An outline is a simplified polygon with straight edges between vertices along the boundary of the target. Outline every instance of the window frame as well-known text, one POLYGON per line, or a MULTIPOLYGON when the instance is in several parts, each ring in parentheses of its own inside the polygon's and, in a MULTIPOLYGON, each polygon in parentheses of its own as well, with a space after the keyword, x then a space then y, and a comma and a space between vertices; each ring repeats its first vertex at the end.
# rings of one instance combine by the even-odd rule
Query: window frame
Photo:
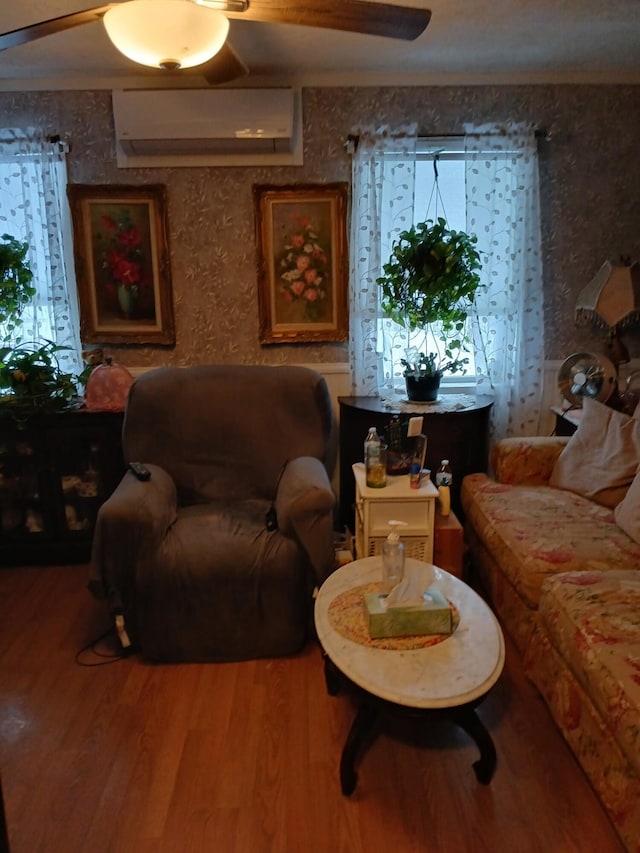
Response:
MULTIPOLYGON (((437 155, 438 160, 451 161, 466 161, 465 135, 461 134, 454 135, 428 136, 420 136, 417 141, 416 150, 416 162, 433 161, 437 155)), ((477 378, 475 372, 470 373, 446 375, 442 377, 440 389, 443 393, 471 393, 475 391, 477 378)), ((433 198, 432 194, 427 204, 427 209, 417 217, 415 213, 416 207, 414 198, 414 224, 430 216, 433 198)), ((393 383, 399 394, 403 389, 400 383, 393 383)), ((386 153, 385 158, 401 157, 392 153, 386 153)), ((385 318, 379 318, 379 324, 383 323, 385 318)), ((383 335, 379 333, 378 340, 382 340, 383 335)), ((438 189, 434 187, 434 193, 438 189)), ((443 210, 443 216, 447 213, 443 210)))

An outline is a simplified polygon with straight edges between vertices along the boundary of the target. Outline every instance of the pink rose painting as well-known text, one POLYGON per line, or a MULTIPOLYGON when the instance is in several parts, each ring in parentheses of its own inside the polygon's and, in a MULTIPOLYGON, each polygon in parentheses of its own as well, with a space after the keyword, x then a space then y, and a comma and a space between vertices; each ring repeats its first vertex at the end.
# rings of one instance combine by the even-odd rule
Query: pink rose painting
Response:
POLYGON ((332 291, 330 251, 330 225, 326 203, 308 203, 303 206, 294 203, 283 207, 282 216, 275 234, 278 243, 275 247, 276 299, 276 322, 320 322, 332 316, 332 291))
POLYGON ((348 340, 348 257, 346 236, 348 183, 331 184, 253 185, 256 226, 258 265, 258 301, 261 344, 272 344, 348 340))

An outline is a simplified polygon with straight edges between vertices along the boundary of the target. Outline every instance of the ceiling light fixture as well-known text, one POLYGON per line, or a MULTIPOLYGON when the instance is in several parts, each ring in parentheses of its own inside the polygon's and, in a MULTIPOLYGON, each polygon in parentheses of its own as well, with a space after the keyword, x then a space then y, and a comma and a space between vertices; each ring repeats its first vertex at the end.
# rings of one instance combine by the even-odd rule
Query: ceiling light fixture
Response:
POLYGON ((103 19, 108 36, 119 51, 132 60, 144 65, 169 70, 192 67, 203 63, 212 58, 222 47, 229 31, 229 20, 220 12, 188 0, 130 0, 108 10, 103 19))

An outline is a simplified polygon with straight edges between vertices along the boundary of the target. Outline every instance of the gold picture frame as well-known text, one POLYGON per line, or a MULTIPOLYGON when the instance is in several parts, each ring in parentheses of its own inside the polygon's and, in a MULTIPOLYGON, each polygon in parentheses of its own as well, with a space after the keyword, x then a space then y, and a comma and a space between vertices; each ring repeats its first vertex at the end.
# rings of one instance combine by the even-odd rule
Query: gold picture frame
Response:
POLYGON ((175 333, 168 238, 166 187, 162 185, 125 186, 121 185, 90 185, 70 184, 67 189, 74 229, 74 256, 80 308, 80 330, 82 343, 175 344, 175 333))
POLYGON ((260 344, 312 342, 339 342, 348 340, 348 266, 346 230, 348 190, 348 183, 331 184, 253 185, 258 259, 258 295, 260 326, 260 344))

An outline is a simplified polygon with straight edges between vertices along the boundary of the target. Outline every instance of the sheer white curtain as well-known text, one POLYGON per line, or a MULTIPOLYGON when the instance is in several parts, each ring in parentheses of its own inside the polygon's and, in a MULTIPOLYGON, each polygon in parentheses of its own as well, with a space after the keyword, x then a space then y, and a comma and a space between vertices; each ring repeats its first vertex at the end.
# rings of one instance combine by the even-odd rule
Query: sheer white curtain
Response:
POLYGON ((493 394, 492 425, 493 437, 537 434, 541 407, 544 346, 542 276, 537 145, 534 128, 524 124, 465 126, 466 165, 467 230, 477 236, 482 263, 481 278, 482 286, 476 297, 472 320, 478 392, 493 394))
MULTIPOLYGON (((493 396, 492 433, 494 438, 510 435, 535 434, 538 430, 541 403, 544 342, 537 145, 533 126, 508 124, 465 127, 467 232, 477 235, 482 261, 481 282, 472 317, 478 393, 493 396)), ((378 322, 380 289, 376 283, 397 234, 414 223, 415 166, 417 141, 415 125, 400 128, 360 131, 358 148, 353 152, 353 200, 350 249, 351 257, 350 353, 353 374, 352 393, 362 395, 388 394, 392 387, 392 358, 405 346, 405 331, 378 322)))
POLYGON ((57 354, 62 371, 78 374, 83 368, 80 349, 79 320, 72 250, 73 242, 71 219, 66 195, 67 177, 64 144, 50 140, 31 128, 22 130, 3 128, 0 132, 0 234, 6 233, 29 245, 28 259, 37 293, 22 315, 22 324, 17 331, 22 343, 52 341, 69 349, 57 354))
POLYGON ((416 145, 418 141, 414 124, 396 128, 362 129, 354 131, 352 174, 352 195, 350 259, 350 359, 352 370, 352 394, 372 397, 380 393, 386 382, 391 382, 390 372, 384 368, 385 359, 379 357, 378 320, 380 316, 378 278, 382 273, 382 265, 387 259, 399 232, 411 227, 413 219, 416 145))

